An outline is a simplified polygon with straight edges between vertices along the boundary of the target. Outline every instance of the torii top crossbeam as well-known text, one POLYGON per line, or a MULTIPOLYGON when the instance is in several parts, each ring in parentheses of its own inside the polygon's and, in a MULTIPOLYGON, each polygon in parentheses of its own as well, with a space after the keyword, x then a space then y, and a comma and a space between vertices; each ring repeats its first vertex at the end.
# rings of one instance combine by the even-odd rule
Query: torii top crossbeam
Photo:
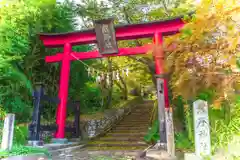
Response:
MULTIPOLYGON (((184 24, 181 17, 177 18, 163 21, 158 21, 147 23, 134 24, 124 25, 120 25, 115 27, 117 40, 126 40, 142 38, 149 38, 153 37, 155 32, 163 33, 163 36, 166 36, 174 34, 179 31, 179 28, 183 27, 184 24)), ((43 33, 40 34, 40 38, 43 42, 46 47, 62 47, 67 43, 71 43, 71 45, 78 45, 96 43, 96 35, 93 28, 88 30, 84 30, 75 32, 61 33, 53 33, 49 34, 43 33)))
MULTIPOLYGON (((83 52, 72 52, 72 46, 77 45, 89 44, 96 43, 96 34, 93 28, 88 30, 67 33, 51 34, 41 33, 40 38, 45 46, 53 48, 56 47, 64 47, 64 53, 58 53, 55 55, 47 56, 45 60, 49 63, 54 62, 61 62, 61 72, 59 94, 60 103, 57 110, 57 118, 56 122, 58 125, 58 129, 55 137, 60 139, 64 138, 65 129, 66 111, 66 107, 68 95, 68 88, 70 68, 70 62, 76 58, 83 60, 86 59, 100 58, 110 56, 124 56, 131 55, 144 54, 148 52, 151 46, 149 45, 131 48, 119 48, 119 53, 113 54, 101 54, 97 51, 83 52)), ((142 38, 154 38, 154 43, 161 45, 162 43, 162 37, 174 34, 178 32, 180 28, 184 27, 184 22, 182 21, 182 17, 178 17, 178 18, 161 21, 157 21, 148 23, 133 24, 116 26, 115 29, 116 36, 116 40, 128 40, 142 38)), ((155 64, 156 74, 163 74, 163 59, 155 56, 155 64)), ((164 92, 162 91, 164 94, 165 102, 159 102, 159 107, 168 106, 168 99, 167 82, 168 81, 164 80, 164 92)), ((157 81, 161 79, 162 78, 158 78, 157 81)), ((159 89, 162 89, 161 85, 159 89)), ((161 122, 163 121, 161 118, 161 122)))

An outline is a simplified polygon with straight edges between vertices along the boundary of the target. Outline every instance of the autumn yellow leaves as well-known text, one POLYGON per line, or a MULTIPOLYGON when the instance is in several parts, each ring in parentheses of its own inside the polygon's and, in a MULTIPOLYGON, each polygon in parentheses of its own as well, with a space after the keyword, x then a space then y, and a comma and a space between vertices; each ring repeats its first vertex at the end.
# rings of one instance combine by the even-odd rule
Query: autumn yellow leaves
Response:
POLYGON ((165 55, 166 62, 166 67, 171 75, 171 85, 175 96, 181 95, 186 99, 190 99, 195 96, 200 91, 205 88, 215 88, 217 93, 216 100, 216 104, 224 98, 224 94, 229 94, 233 93, 236 84, 240 83, 239 75, 235 73, 237 67, 236 62, 240 54, 240 3, 234 0, 220 0, 216 1, 208 0, 202 0, 201 4, 197 7, 196 14, 189 18, 190 20, 181 31, 181 33, 164 39, 164 47, 169 49, 165 55), (170 49, 168 47, 175 45, 170 49))

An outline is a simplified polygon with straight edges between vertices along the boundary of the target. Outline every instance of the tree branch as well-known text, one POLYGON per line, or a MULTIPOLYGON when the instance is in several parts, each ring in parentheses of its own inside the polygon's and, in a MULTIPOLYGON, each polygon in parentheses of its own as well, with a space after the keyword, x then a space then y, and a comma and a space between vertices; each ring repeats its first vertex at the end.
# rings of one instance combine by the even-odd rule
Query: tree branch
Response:
POLYGON ((161 1, 163 5, 164 11, 165 9, 165 13, 168 17, 169 15, 169 13, 165 0, 161 0, 161 1))

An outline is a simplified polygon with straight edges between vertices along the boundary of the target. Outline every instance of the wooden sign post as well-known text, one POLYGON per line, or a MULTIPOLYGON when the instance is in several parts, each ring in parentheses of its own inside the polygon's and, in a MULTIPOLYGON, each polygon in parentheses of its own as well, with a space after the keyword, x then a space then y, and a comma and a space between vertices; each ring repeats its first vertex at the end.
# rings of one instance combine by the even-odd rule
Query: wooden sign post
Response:
POLYGON ((195 154, 200 157, 201 156, 207 156, 211 154, 211 147, 210 134, 210 130, 208 112, 208 105, 206 101, 200 100, 198 100, 193 103, 194 122, 195 141, 195 154))
POLYGON ((116 54, 119 52, 117 43, 116 39, 115 30, 113 22, 113 19, 107 19, 103 20, 95 21, 95 29, 97 42, 100 54, 116 54))
POLYGON ((1 147, 2 150, 11 150, 12 148, 13 140, 14 128, 15 114, 7 114, 5 118, 4 123, 3 133, 1 147))

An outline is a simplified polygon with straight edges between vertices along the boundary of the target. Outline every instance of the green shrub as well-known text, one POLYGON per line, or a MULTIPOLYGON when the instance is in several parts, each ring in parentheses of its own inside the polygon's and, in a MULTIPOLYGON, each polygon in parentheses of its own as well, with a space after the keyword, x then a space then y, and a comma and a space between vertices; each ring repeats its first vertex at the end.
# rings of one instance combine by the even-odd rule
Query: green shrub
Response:
POLYGON ((192 141, 189 140, 188 135, 186 132, 179 132, 181 133, 176 133, 175 136, 175 140, 176 148, 181 149, 193 149, 194 143, 193 145, 192 141))
MULTIPOLYGON (((20 145, 25 145, 26 143, 26 141, 28 137, 28 127, 26 126, 19 126, 15 125, 14 130, 13 144, 20 145)), ((3 121, 0 121, 0 142, 1 144, 2 137, 3 121)))
POLYGON ((0 105, 0 142, 1 144, 2 136, 2 131, 4 122, 4 118, 6 113, 0 105))
POLYGON ((144 140, 147 142, 153 142, 153 143, 160 139, 159 132, 159 121, 157 120, 156 119, 153 123, 152 127, 149 129, 147 135, 144 136, 144 140))
POLYGON ((14 129, 14 138, 13 143, 16 144, 21 145, 25 145, 26 143, 26 141, 28 137, 28 126, 18 126, 16 125, 14 129))
POLYGON ((51 156, 47 149, 39 148, 25 146, 19 145, 14 145, 11 151, 0 151, 0 159, 3 158, 5 158, 11 156, 24 155, 33 154, 37 154, 41 153, 46 155, 50 158, 51 156))
POLYGON ((215 114, 212 114, 213 116, 211 124, 211 133, 212 147, 213 151, 216 151, 216 149, 224 147, 226 147, 231 140, 234 135, 238 135, 240 132, 240 96, 237 96, 236 99, 231 101, 227 107, 231 108, 230 109, 230 121, 228 122, 226 122, 223 116, 223 110, 222 110, 218 112, 215 111, 215 114))

